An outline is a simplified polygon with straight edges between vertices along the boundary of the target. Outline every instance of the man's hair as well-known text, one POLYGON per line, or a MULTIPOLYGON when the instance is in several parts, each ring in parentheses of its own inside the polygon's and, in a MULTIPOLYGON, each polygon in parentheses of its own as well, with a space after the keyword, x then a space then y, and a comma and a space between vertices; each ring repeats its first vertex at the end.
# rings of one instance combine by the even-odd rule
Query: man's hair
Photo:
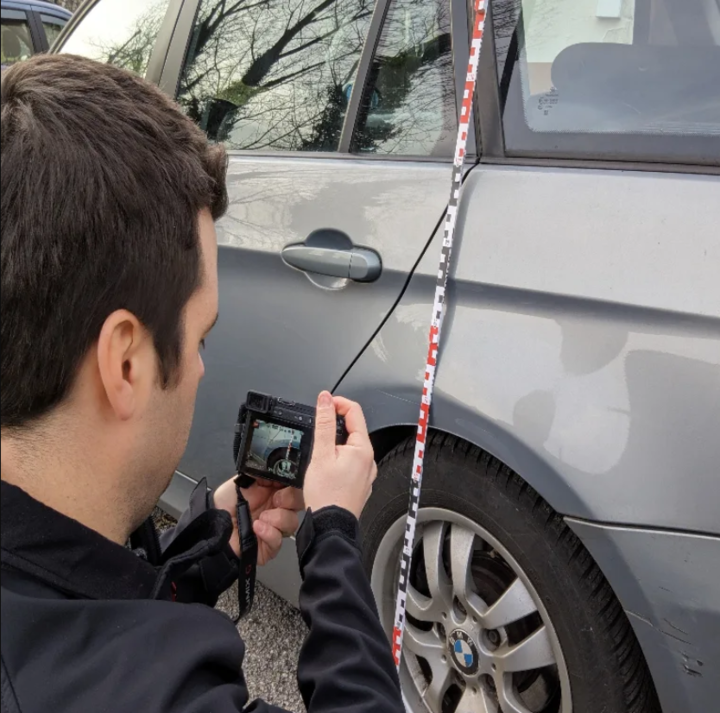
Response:
POLYGON ((153 337, 164 388, 176 381, 182 347, 184 306, 202 281, 198 224, 200 210, 208 208, 216 220, 227 210, 226 155, 222 147, 210 145, 202 132, 160 90, 128 72, 77 56, 38 56, 9 69, 2 78, 1 140, 2 175, 1 304, 1 425, 15 430, 47 414, 69 394, 83 357, 98 338, 104 321, 114 310, 127 309, 137 317, 153 337))

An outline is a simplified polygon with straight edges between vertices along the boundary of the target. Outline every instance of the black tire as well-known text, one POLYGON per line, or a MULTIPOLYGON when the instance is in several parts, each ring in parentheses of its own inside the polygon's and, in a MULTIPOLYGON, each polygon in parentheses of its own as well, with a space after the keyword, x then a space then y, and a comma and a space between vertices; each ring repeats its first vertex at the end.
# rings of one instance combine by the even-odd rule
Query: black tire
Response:
MULTIPOLYGON (((626 616, 607 581, 583 545, 564 522, 536 492, 514 472, 481 450, 455 438, 441 434, 431 434, 426 454, 421 507, 436 507, 454 511, 474 521, 502 543, 526 574, 543 602, 557 634, 568 671, 574 713, 656 713, 660 708, 644 657, 626 616)), ((389 529, 407 510, 409 477, 413 460, 414 438, 396 447, 382 460, 373 494, 362 516, 365 547, 364 564, 370 573, 382 539, 389 529)))

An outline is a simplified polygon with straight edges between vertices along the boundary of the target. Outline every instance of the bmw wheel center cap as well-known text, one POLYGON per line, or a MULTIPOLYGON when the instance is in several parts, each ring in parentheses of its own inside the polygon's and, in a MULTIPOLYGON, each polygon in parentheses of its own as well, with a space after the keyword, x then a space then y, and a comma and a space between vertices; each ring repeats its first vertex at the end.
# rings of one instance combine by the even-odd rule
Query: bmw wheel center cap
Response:
POLYGON ((450 634, 449 641, 450 652, 454 663, 458 670, 469 677, 477 674, 479 666, 479 657, 477 648, 471 637, 464 631, 459 629, 454 631, 450 634))

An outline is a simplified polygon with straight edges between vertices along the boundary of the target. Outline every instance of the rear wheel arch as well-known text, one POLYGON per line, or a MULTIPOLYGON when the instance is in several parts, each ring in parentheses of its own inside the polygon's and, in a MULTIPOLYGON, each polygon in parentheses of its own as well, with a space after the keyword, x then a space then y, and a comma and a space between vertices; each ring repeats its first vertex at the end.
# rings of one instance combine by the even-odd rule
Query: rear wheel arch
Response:
MULTIPOLYGON (((505 430, 498 436, 493 432, 498 427, 489 425, 489 421, 478 413, 475 420, 458 418, 454 421, 465 426, 464 431, 435 427, 428 428, 428 440, 438 439, 442 442, 452 438, 456 448, 478 448, 515 473, 541 496, 556 513, 565 516, 572 516, 590 519, 587 508, 569 483, 556 471, 513 434, 505 430), (469 432, 474 431, 473 438, 469 432)), ((371 431, 370 436, 378 463, 397 446, 416 434, 417 425, 400 424, 381 427, 371 431)))
MULTIPOLYGON (((552 506, 520 475, 486 450, 446 432, 433 429, 427 439, 429 497, 424 507, 434 508, 439 504, 454 510, 453 500, 461 512, 463 508, 456 497, 464 497, 461 490, 437 489, 437 465, 444 461, 457 466, 466 465, 463 483, 467 486, 468 479, 477 476, 479 488, 487 487, 491 481, 534 518, 545 528, 567 557, 568 575, 582 581, 588 605, 603 616, 602 626, 607 650, 612 648, 617 656, 614 666, 615 673, 621 677, 626 704, 615 701, 610 710, 637 713, 657 710, 657 701, 645 662, 634 635, 610 584, 589 553, 552 506), (439 498, 448 500, 445 504, 433 502, 439 498)), ((397 486, 406 467, 409 474, 414 444, 414 426, 389 429, 373 434, 379 446, 380 477, 375 498, 371 499, 369 511, 363 514, 363 528, 371 546, 388 523, 389 510, 397 517, 405 502, 404 492, 397 486), (393 475, 394 486, 382 481, 383 475, 388 478, 388 465, 393 475), (404 433, 405 437, 387 451, 389 444, 404 433)), ((372 568, 376 550, 372 545, 366 555, 366 566, 372 568)), ((480 491, 473 488, 475 500, 480 491)))

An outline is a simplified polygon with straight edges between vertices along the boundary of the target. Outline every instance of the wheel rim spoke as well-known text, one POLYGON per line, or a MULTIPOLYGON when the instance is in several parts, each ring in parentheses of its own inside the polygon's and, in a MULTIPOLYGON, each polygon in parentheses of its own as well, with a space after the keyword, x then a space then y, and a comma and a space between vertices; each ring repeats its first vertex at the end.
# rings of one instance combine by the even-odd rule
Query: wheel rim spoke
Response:
POLYGON ((496 652, 494 656, 497 662, 497 668, 502 672, 514 672, 532 670, 555 664, 555 659, 549 635, 544 625, 517 645, 504 647, 496 652))
POLYGON ((508 682, 507 685, 504 683, 497 687, 498 702, 501 713, 532 713, 529 709, 520 702, 511 686, 511 676, 505 677, 508 682))
POLYGON ((436 604, 433 599, 422 594, 410 583, 407 590, 407 597, 406 604, 408 614, 418 620, 423 621, 436 621, 438 617, 436 615, 436 604))
POLYGON ((452 681, 452 674, 449 666, 440 659, 429 661, 432 672, 432 680, 423 695, 423 699, 432 711, 441 711, 443 699, 452 681))
POLYGON ((468 613, 481 618, 486 608, 477 595, 472 592, 472 584, 471 563, 474 550, 475 536, 472 531, 456 525, 452 527, 450 536, 452 584, 455 597, 462 603, 468 613))
POLYGON ((445 534, 445 527, 443 522, 437 522, 425 527, 423 534, 423 550, 427 582, 431 600, 433 601, 432 611, 438 619, 442 610, 447 611, 452 603, 452 585, 445 569, 443 558, 443 553, 445 534))
POLYGON ((436 660, 440 661, 444 651, 444 645, 439 636, 434 629, 429 631, 423 631, 408 623, 405 628, 404 639, 403 639, 405 648, 416 655, 426 659, 433 666, 436 660))
POLYGON ((516 578, 510 586, 494 604, 480 617, 482 625, 488 629, 497 629, 519 620, 537 611, 537 607, 533 600, 531 595, 527 588, 520 578, 516 578))
POLYGON ((486 691, 481 687, 474 689, 467 687, 458 705, 455 713, 497 713, 497 706, 489 697, 486 691))

